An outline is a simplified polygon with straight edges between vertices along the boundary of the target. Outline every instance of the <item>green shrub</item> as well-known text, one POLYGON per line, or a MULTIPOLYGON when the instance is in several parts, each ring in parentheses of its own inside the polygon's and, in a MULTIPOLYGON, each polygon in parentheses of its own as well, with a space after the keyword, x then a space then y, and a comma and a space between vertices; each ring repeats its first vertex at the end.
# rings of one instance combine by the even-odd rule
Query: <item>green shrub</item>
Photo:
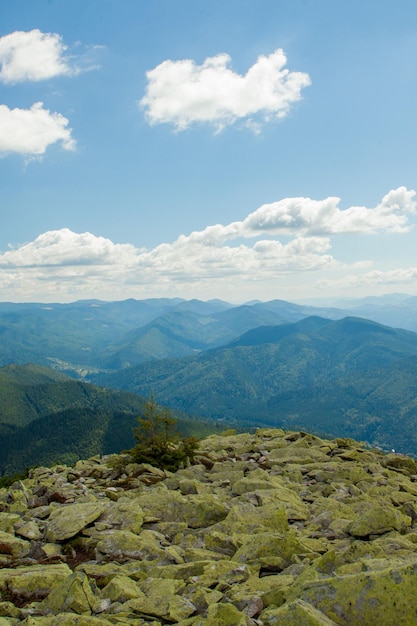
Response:
POLYGON ((198 447, 198 441, 193 435, 180 439, 176 430, 177 423, 167 408, 159 407, 151 393, 150 399, 144 405, 143 415, 138 417, 138 427, 134 428, 134 436, 137 443, 129 452, 133 460, 138 463, 149 463, 157 467, 171 471, 175 471, 189 462, 193 462, 194 455, 198 447))

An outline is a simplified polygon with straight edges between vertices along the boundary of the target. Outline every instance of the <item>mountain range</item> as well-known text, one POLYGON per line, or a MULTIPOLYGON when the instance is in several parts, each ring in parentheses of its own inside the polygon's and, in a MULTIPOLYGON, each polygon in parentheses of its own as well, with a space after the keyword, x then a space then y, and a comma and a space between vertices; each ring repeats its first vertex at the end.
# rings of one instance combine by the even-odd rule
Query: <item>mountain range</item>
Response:
POLYGON ((378 299, 330 301, 320 308, 277 300, 236 305, 217 300, 208 301, 173 299, 128 300, 120 302, 82 301, 69 304, 0 304, 0 472, 10 472, 28 465, 66 461, 94 454, 117 451, 132 445, 132 429, 146 397, 153 392, 158 402, 180 413, 181 433, 204 433, 233 426, 241 430, 262 424, 311 431, 322 435, 353 437, 381 447, 417 456, 417 380, 417 334, 413 331, 417 299, 395 293, 378 299), (357 315, 360 310, 392 321, 392 326, 357 315))
POLYGON ((249 331, 228 345, 187 357, 146 363, 113 373, 96 375, 91 379, 98 384, 131 391, 145 395, 152 391, 162 403, 183 411, 215 420, 235 423, 241 427, 261 424, 292 429, 308 429, 333 436, 351 436, 385 448, 394 448, 417 455, 417 433, 415 426, 417 415, 417 334, 410 331, 395 329, 365 319, 349 317, 334 321, 318 317, 310 317, 292 324, 262 327, 249 331))
POLYGON ((313 306, 296 304, 280 300, 235 305, 219 300, 205 302, 197 300, 167 299, 127 300, 119 302, 108 302, 89 300, 67 304, 11 303, 0 303, 0 366, 33 362, 66 372, 76 377, 103 370, 117 370, 153 360, 191 355, 229 343, 248 331, 263 325, 280 325, 299 321, 307 317, 316 316, 335 320, 351 315, 367 318, 391 326, 417 331, 417 298, 396 295, 389 298, 339 302, 339 306, 313 306))
MULTIPOLYGON (((236 306, 217 300, 208 301, 171 299, 151 299, 147 300, 129 300, 118 302, 82 301, 69 304, 20 304, 0 303, 0 336, 1 342, 0 365, 33 362, 52 367, 80 377, 88 372, 106 369, 114 370, 157 359, 181 357, 225 344, 248 330, 264 324, 277 324, 296 321, 316 312, 314 308, 294 304, 278 300, 266 303, 236 306)), ((344 313, 321 307, 320 312, 326 317, 341 317, 344 313)))

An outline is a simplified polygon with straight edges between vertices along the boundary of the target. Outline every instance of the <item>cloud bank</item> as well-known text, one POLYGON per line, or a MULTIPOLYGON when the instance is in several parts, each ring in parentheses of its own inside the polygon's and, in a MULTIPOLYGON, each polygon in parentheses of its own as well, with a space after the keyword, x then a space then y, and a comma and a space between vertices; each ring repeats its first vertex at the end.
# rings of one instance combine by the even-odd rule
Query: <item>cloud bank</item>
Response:
POLYGON ((339 199, 331 198, 317 201, 306 198, 288 198, 259 208, 241 221, 207 226, 204 230, 180 236, 172 243, 163 243, 150 250, 137 248, 131 244, 117 244, 108 239, 88 233, 75 233, 66 228, 43 233, 33 241, 0 254, 0 288, 12 299, 37 299, 42 292, 45 300, 83 297, 111 299, 149 295, 186 295, 202 297, 224 297, 238 286, 255 294, 258 286, 276 287, 290 276, 315 273, 320 287, 342 286, 346 284, 388 284, 409 282, 415 279, 416 268, 382 272, 377 270, 368 271, 370 263, 360 259, 353 265, 344 268, 330 253, 332 237, 355 233, 375 235, 381 232, 406 233, 410 228, 409 217, 416 213, 415 191, 400 187, 389 192, 375 208, 353 207, 343 210, 337 206, 339 199), (338 270, 343 269, 344 277, 333 281, 320 278, 319 273, 325 270, 338 270), (293 235, 285 244, 276 237, 282 233, 293 235), (353 276, 345 273, 353 269, 363 274, 353 276))
POLYGON ((243 75, 237 74, 230 68, 231 58, 226 53, 207 58, 201 65, 190 59, 176 61, 166 60, 147 73, 148 82, 145 95, 139 103, 145 110, 146 117, 150 124, 170 123, 174 125, 178 131, 184 130, 194 123, 210 123, 218 130, 239 120, 245 120, 248 126, 256 127, 259 119, 265 121, 284 118, 290 110, 291 106, 301 98, 301 90, 312 83, 307 73, 290 71, 286 67, 287 59, 282 49, 278 49, 268 56, 260 56, 252 67, 243 75))

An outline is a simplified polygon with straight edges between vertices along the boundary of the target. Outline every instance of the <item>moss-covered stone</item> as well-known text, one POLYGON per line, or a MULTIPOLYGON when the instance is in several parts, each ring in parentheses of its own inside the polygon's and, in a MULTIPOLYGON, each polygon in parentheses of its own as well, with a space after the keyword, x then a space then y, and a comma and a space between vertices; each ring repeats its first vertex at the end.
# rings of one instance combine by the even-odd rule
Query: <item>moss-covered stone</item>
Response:
POLYGON ((347 529, 348 533, 355 537, 366 537, 372 535, 380 535, 394 530, 401 531, 405 531, 407 527, 411 526, 412 519, 404 515, 399 511, 392 507, 372 506, 372 505, 360 515, 358 519, 352 522, 347 529))
POLYGON ((30 547, 30 543, 28 541, 18 538, 13 534, 6 532, 0 531, 0 554, 10 555, 15 558, 22 558, 28 555, 30 547))
POLYGON ((231 560, 241 563, 251 563, 256 562, 261 566, 275 564, 283 569, 290 564, 294 556, 299 555, 311 554, 313 552, 304 546, 296 536, 290 532, 284 533, 263 532, 252 535, 242 535, 241 540, 242 544, 231 560))
POLYGON ((207 626, 248 626, 250 623, 248 616, 240 611, 232 604, 219 603, 217 604, 211 604, 208 609, 207 617, 204 623, 207 626))
POLYGON ((185 587, 185 583, 179 580, 165 579, 156 579, 150 578, 139 584, 142 595, 127 602, 126 605, 133 611, 175 622, 185 619, 196 612, 195 606, 186 598, 181 595, 185 587))
POLYGON ((71 575, 71 571, 67 564, 61 563, 62 564, 41 565, 39 564, 27 566, 23 566, 12 569, 0 569, 0 591, 7 592, 20 598, 30 598, 34 596, 44 597, 50 593, 52 589, 59 585, 71 575))
POLYGON ((144 560, 159 560, 160 563, 171 562, 169 556, 161 546, 155 534, 150 531, 144 531, 139 535, 135 534, 128 530, 110 530, 102 533, 103 538, 98 541, 96 548, 103 558, 118 560, 128 558, 144 560))
POLYGON ((124 470, 115 466, 115 459, 95 458, 77 464, 75 468, 62 467, 33 469, 28 479, 0 491, 0 536, 5 540, 0 559, 0 615, 14 625, 38 626, 99 625, 160 626, 167 623, 184 626, 277 624, 319 626, 377 623, 382 626, 415 624, 416 609, 411 585, 417 573, 417 491, 414 461, 400 455, 386 455, 348 439, 329 441, 304 433, 262 429, 256 434, 214 436, 200 443, 197 463, 171 474, 133 463, 124 470))
POLYGON ((52 510, 47 522, 46 537, 47 541, 52 542, 58 542, 63 541, 74 536, 87 526, 97 519, 103 512, 105 508, 102 503, 97 501, 93 502, 77 503, 57 507, 52 510))
POLYGON ((19 514, 15 513, 0 512, 0 531, 3 532, 14 534, 14 525, 21 520, 21 516, 19 514))
POLYGON ((415 583, 417 572, 417 556, 407 562, 383 569, 378 569, 346 576, 328 578, 307 583, 301 591, 301 598, 310 603, 338 624, 347 626, 357 624, 378 624, 378 626, 411 626, 416 623, 417 609, 417 599, 415 593, 415 583))
POLYGON ((90 614, 95 611, 99 604, 99 599, 94 595, 88 578, 85 573, 80 572, 76 572, 67 577, 61 584, 53 589, 44 602, 44 605, 46 609, 56 614, 66 612, 73 612, 81 615, 86 614, 90 614))
POLYGON ((279 608, 274 608, 268 609, 261 613, 262 623, 268 626, 281 626, 285 624, 285 626, 336 626, 335 622, 309 604, 302 600, 296 600, 279 608))
POLYGON ((111 600, 111 602, 118 602, 123 603, 133 598, 136 598, 143 595, 136 582, 129 577, 124 575, 117 575, 101 590, 101 597, 107 599, 111 600))
POLYGON ((100 519, 102 523, 120 528, 125 528, 136 534, 139 534, 142 528, 144 520, 144 513, 140 505, 138 498, 119 497, 117 501, 106 507, 100 519))

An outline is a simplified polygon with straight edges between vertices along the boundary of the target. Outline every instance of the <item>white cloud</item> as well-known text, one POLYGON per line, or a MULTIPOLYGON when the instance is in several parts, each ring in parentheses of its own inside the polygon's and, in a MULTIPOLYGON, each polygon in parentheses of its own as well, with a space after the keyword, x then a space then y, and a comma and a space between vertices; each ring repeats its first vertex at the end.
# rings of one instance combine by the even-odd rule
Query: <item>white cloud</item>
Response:
POLYGON ((27 243, 16 249, 7 251, 0 256, 0 267, 5 268, 11 267, 15 268, 56 267, 106 265, 122 262, 127 268, 138 252, 132 244, 115 244, 108 239, 95 236, 87 232, 79 234, 73 232, 69 229, 64 228, 60 230, 49 231, 39 236, 32 242, 27 243))
POLYGON ((207 246, 198 242, 162 244, 149 251, 138 249, 129 244, 116 244, 109 240, 89 233, 78 234, 66 229, 44 233, 31 242, 5 252, 0 257, 0 288, 10 299, 39 300, 41 293, 43 301, 98 297, 110 299, 138 297, 138 290, 142 293, 185 293, 196 286, 206 294, 209 283, 213 283, 216 290, 226 288, 230 281, 259 285, 262 281, 275 280, 290 273, 317 270, 332 264, 332 256, 324 254, 330 246, 329 242, 320 238, 296 239, 285 245, 277 241, 256 241, 253 246, 207 246))
POLYGON ((378 270, 374 270, 361 274, 349 274, 333 280, 329 279, 323 279, 318 282, 318 287, 329 289, 337 288, 370 287, 385 285, 391 288, 394 286, 400 287, 402 285, 414 285, 417 278, 417 267, 412 267, 408 268, 400 268, 393 270, 384 271, 378 270))
POLYGON ((293 72, 285 68, 287 60, 282 49, 278 49, 268 56, 260 56, 244 76, 230 70, 231 58, 226 53, 207 58, 200 66, 190 59, 176 61, 166 60, 147 73, 148 84, 145 95, 139 103, 145 108, 148 121, 152 124, 161 123, 173 123, 178 130, 184 130, 195 122, 211 123, 219 130, 239 119, 244 120, 248 126, 254 128, 256 132, 259 127, 259 117, 264 121, 285 117, 293 104, 301 98, 301 90, 312 83, 308 74, 301 72, 293 72))
POLYGON ((39 156, 43 155, 48 147, 53 144, 59 142, 66 151, 75 149, 76 142, 72 137, 68 119, 58 113, 53 113, 43 107, 43 103, 37 102, 29 109, 10 109, 5 105, 0 105, 0 153, 18 153, 24 155, 30 155, 39 156))
MULTIPOLYGON (((90 233, 75 233, 67 228, 43 233, 33 241, 0 254, 0 287, 10 300, 37 300, 42 292, 44 300, 89 297, 108 299, 162 295, 180 295, 184 297, 220 297, 231 299, 231 293, 246 294, 250 297, 272 297, 278 286, 285 284, 289 290, 300 284, 304 275, 313 273, 321 288, 368 287, 385 284, 415 284, 417 268, 381 272, 373 268, 368 259, 355 259, 349 264, 341 264, 331 254, 331 235, 355 232, 406 231, 409 225, 398 218, 415 213, 414 192, 401 187, 389 192, 375 208, 353 207, 342 212, 332 198, 317 202, 302 198, 281 200, 278 211, 259 209, 242 220, 223 225, 219 224, 181 236, 171 243, 163 243, 150 250, 136 248, 131 244, 119 244, 90 233), (284 243, 277 238, 283 223, 294 237, 284 243), (327 236, 313 234, 327 232, 327 236)), ((313 288, 313 278, 304 278, 307 288, 313 288)))
POLYGON ((249 236, 261 233, 282 234, 297 233, 307 235, 327 236, 334 234, 362 233, 371 234, 384 231, 400 233, 409 231, 411 227, 408 221, 408 215, 416 213, 415 191, 400 187, 389 192, 375 208, 367 208, 363 206, 356 206, 343 210, 338 207, 341 198, 331 197, 318 201, 307 198, 289 198, 262 206, 244 220, 241 227, 249 236))
POLYGON ((82 70, 75 66, 72 57, 66 55, 67 47, 63 44, 61 36, 55 33, 44 33, 37 29, 29 31, 16 31, 0 38, 0 80, 6 84, 13 84, 24 81, 39 81, 62 75, 73 75, 82 70))

